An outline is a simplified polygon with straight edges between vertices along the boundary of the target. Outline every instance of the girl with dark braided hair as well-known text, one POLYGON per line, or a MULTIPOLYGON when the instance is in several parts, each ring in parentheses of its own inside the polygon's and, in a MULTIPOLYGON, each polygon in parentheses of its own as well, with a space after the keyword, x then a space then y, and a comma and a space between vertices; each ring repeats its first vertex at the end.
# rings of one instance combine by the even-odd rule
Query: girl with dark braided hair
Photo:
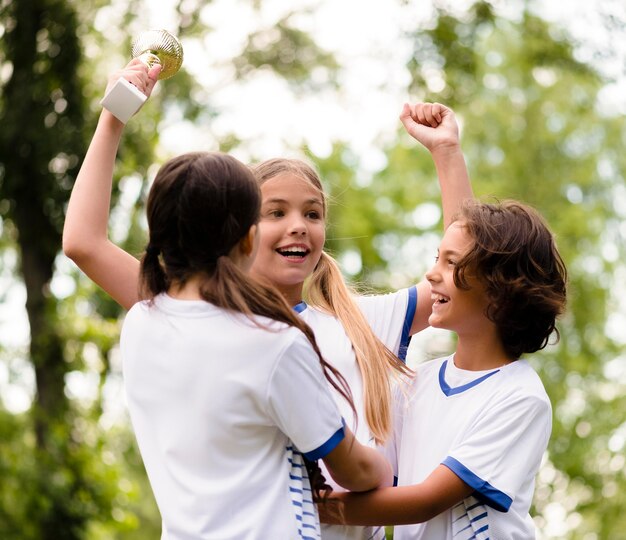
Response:
MULTIPOLYGON (((121 340, 124 380, 132 424, 163 522, 163 539, 214 538, 226 539, 319 538, 319 524, 314 502, 325 501, 328 489, 314 462, 322 458, 334 480, 348 489, 360 491, 392 484, 391 469, 380 453, 359 443, 343 422, 328 383, 351 404, 350 391, 340 374, 323 360, 312 331, 273 287, 258 282, 247 275, 257 248, 261 198, 260 189, 250 169, 229 155, 218 153, 186 153, 162 165, 151 187, 146 208, 150 239, 140 264, 140 300, 129 310, 123 326, 121 340), (310 486, 304 469, 307 465, 312 473, 310 486)), ((100 177, 111 174, 123 124, 104 110, 80 174, 100 177)), ((121 74, 143 91, 150 92, 153 80, 147 69, 133 61, 121 74)))

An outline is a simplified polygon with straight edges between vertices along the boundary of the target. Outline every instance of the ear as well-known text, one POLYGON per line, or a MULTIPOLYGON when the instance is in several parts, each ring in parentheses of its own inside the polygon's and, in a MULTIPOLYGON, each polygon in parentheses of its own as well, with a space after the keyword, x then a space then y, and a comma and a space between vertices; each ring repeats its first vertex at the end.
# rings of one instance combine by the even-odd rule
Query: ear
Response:
POLYGON ((257 233, 257 225, 255 224, 250 227, 250 228, 247 234, 243 237, 239 243, 240 251, 246 256, 250 256, 254 249, 255 245, 255 241, 257 233))

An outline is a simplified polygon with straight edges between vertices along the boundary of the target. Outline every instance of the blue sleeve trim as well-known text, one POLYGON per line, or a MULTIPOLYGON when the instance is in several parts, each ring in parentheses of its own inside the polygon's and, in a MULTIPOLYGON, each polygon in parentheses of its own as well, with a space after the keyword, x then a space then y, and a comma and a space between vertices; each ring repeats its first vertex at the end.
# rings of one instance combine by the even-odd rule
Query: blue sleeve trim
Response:
POLYGON ((417 303, 417 290, 416 286, 413 286, 408 289, 408 301, 407 310, 405 316, 398 354, 399 359, 405 362, 408 349, 411 339, 410 331, 415 315, 417 303))
POLYGON ((336 448, 339 443, 345 438, 345 434, 343 424, 327 441, 317 448, 311 451, 302 453, 304 456, 311 461, 313 461, 324 458, 326 455, 336 448))
POLYGON ((507 512, 512 504, 512 499, 504 493, 498 490, 466 468, 462 463, 451 457, 447 456, 442 463, 458 476, 464 482, 475 490, 474 496, 489 506, 501 512, 507 512))

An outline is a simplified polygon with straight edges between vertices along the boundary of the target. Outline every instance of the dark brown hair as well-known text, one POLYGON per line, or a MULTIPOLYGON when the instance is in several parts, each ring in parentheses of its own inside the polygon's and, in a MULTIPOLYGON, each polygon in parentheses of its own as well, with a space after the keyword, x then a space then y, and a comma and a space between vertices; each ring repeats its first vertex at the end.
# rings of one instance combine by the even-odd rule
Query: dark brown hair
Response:
POLYGON ((466 228, 474 243, 470 250, 456 265, 454 277, 456 286, 469 289, 468 278, 475 277, 484 285, 489 301, 486 315, 496 326, 506 353, 515 360, 525 353, 531 353, 544 348, 553 332, 559 338, 556 319, 565 309, 567 274, 566 267, 558 251, 553 237, 541 215, 531 207, 515 201, 504 201, 494 204, 483 203, 474 200, 466 201, 455 219, 466 228))
MULTIPOLYGON (((257 282, 243 272, 228 255, 259 220, 261 201, 260 189, 251 171, 243 164, 231 156, 219 153, 185 153, 165 163, 158 172, 150 191, 147 203, 147 217, 149 229, 149 243, 141 262, 140 287, 142 299, 150 299, 167 290, 173 284, 182 285, 193 276, 204 276, 199 292, 205 300, 217 306, 245 314, 256 324, 261 325, 253 316, 263 316, 297 328, 305 334, 317 354, 327 380, 354 408, 349 388, 344 378, 322 358, 312 330, 288 305, 281 294, 273 287, 257 282)), ((307 463, 316 500, 324 499, 330 490, 316 464, 307 463)))

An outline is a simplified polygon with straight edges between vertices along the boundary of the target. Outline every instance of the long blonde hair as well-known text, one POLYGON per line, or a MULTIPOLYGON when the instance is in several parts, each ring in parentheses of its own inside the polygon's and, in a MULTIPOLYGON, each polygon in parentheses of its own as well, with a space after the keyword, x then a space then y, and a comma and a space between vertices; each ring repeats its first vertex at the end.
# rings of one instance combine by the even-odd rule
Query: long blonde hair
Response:
MULTIPOLYGON (((252 315, 260 315, 296 328, 303 332, 318 357, 326 379, 347 401, 352 410, 356 412, 349 387, 341 374, 323 359, 312 330, 291 308, 276 288, 252 280, 228 255, 258 221, 261 202, 260 189, 251 172, 245 165, 227 154, 192 152, 171 159, 161 167, 150 190, 146 208, 149 231, 149 243, 141 261, 140 286, 142 298, 149 300, 166 291, 173 283, 184 284, 194 276, 201 276, 200 294, 207 302, 230 311, 248 316, 255 325, 265 327, 252 315)), ((315 501, 326 501, 331 490, 316 463, 305 459, 315 501)))
MULTIPOLYGON (((412 371, 377 338, 354 299, 355 292, 346 284, 338 264, 328 253, 323 252, 313 273, 305 283, 304 296, 308 304, 334 316, 340 321, 352 345, 362 378, 364 391, 365 420, 377 443, 384 443, 392 430, 391 376, 404 377, 411 375, 412 371)), ((327 213, 327 205, 326 196, 320 178, 313 167, 301 160, 277 158, 265 161, 253 167, 253 171, 260 185, 274 177, 284 173, 290 173, 308 182, 318 190, 322 198, 324 207, 324 218, 327 213)))

